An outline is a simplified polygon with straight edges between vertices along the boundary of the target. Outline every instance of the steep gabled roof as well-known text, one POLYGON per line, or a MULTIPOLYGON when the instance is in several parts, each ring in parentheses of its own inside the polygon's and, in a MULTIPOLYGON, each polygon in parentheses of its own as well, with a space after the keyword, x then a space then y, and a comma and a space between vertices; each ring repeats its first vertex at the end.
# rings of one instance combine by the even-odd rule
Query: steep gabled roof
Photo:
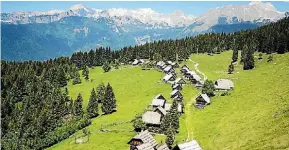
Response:
POLYGON ((139 63, 140 62, 136 59, 135 58, 132 64, 135 65, 139 63))
POLYGON ((170 61, 167 61, 168 64, 172 64, 174 62, 170 61))
POLYGON ((191 76, 195 74, 196 74, 196 72, 189 70, 191 71, 187 71, 185 74, 191 75, 191 76))
POLYGON ((201 94, 201 97, 208 103, 210 103, 210 99, 207 94, 201 94))
POLYGON ((157 66, 162 66, 166 64, 162 61, 158 61, 157 64, 157 66))
POLYGON ((137 150, 154 150, 154 147, 149 143, 146 143, 136 146, 137 150))
POLYGON ((154 106, 163 106, 165 104, 165 100, 163 99, 153 99, 152 103, 149 105, 154 106))
POLYGON ((171 74, 166 74, 166 76, 162 79, 165 81, 169 81, 169 79, 170 79, 174 76, 171 74))
POLYGON ((177 90, 173 90, 170 94, 171 96, 176 94, 176 93, 180 91, 177 90))
POLYGON ((173 89, 176 89, 178 87, 182 87, 181 84, 174 84, 173 87, 173 89))
POLYGON ((182 83, 180 82, 187 83, 181 78, 177 78, 174 83, 182 83))
POLYGON ((160 125, 161 121, 161 114, 160 114, 156 112, 150 111, 145 112, 142 116, 142 119, 145 123, 150 124, 156 125, 160 125))
POLYGON ((179 149, 180 150, 202 150, 200 146, 197 142, 196 140, 192 140, 192 141, 180 144, 177 144, 175 148, 172 149, 174 150, 177 146, 179 149))
POLYGON ((169 71, 173 68, 171 67, 173 66, 170 65, 166 66, 166 68, 164 68, 164 71, 168 72, 169 71))
POLYGON ((164 117, 167 113, 166 110, 163 108, 159 106, 160 107, 158 107, 153 111, 156 112, 156 110, 159 110, 162 114, 164 117))
POLYGON ((234 85, 232 81, 228 79, 218 79, 215 83, 215 85, 216 89, 220 89, 229 90, 235 87, 234 86, 234 85))
POLYGON ((164 96, 161 94, 159 94, 155 96, 155 99, 161 99, 166 100, 164 96))
POLYGON ((159 145, 157 148, 157 150, 169 150, 169 149, 166 144, 161 144, 163 145, 159 145))
MULTIPOLYGON (((144 130, 146 131, 143 131, 138 134, 132 138, 128 143, 128 145, 131 141, 131 140, 136 139, 140 140, 144 143, 148 143, 149 144, 153 147, 155 147, 157 144, 156 140, 154 139, 152 135, 147 131, 149 130, 144 130)), ((146 147, 146 145, 142 146, 145 147, 146 147)))
POLYGON ((196 81, 200 81, 201 79, 201 77, 199 75, 195 74, 192 75, 192 76, 196 81))
POLYGON ((181 68, 183 69, 184 68, 188 68, 187 65, 183 65, 181 68))

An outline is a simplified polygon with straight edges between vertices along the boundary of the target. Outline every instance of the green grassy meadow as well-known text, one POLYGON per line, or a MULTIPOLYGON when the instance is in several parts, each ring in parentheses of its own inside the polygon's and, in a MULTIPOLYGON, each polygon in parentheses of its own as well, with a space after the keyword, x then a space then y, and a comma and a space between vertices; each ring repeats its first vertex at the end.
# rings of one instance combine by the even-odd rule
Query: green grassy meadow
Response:
MULTIPOLYGON (((268 56, 263 55, 263 61, 258 61, 256 56, 255 69, 248 71, 243 71, 240 64, 236 65, 234 74, 230 75, 226 73, 232 54, 231 52, 223 52, 222 54, 211 56, 205 54, 193 55, 190 58, 200 64, 198 69, 207 75, 208 79, 213 80, 220 78, 228 78, 232 79, 235 85, 235 89, 227 96, 218 96, 220 93, 212 99, 212 104, 201 110, 199 110, 190 105, 186 106, 187 114, 183 114, 180 118, 180 133, 176 135, 175 141, 178 143, 187 139, 187 127, 191 138, 196 139, 204 150, 227 149, 227 150, 238 149, 250 150, 255 149, 285 149, 289 147, 289 59, 289 54, 279 55, 274 55, 274 61, 270 63, 266 62, 268 56)), ((102 124, 132 120, 137 113, 142 113, 147 107, 155 95, 162 93, 168 100, 171 89, 170 84, 165 84, 160 81, 164 76, 164 74, 155 70, 141 70, 141 67, 122 66, 120 70, 113 70, 105 74, 100 66, 89 70, 92 82, 82 79, 82 84, 78 85, 68 84, 69 94, 74 100, 80 92, 84 100, 84 108, 86 108, 92 87, 96 88, 100 82, 111 83, 114 90, 117 101, 117 112, 109 115, 102 116, 92 119, 92 123, 88 128, 91 133, 89 142, 82 144, 74 144, 74 138, 73 136, 47 149, 56 150, 88 150, 92 149, 115 150, 125 150, 129 148, 127 141, 137 133, 127 131, 118 133, 108 132, 98 132, 102 124)), ((200 91, 188 85, 184 87, 183 92, 185 105, 200 91)), ((112 129, 132 129, 132 123, 109 127, 112 129)), ((166 136, 160 135, 155 135, 155 139, 159 142, 164 142, 166 136)), ((192 70, 194 63, 189 61, 185 62, 192 70)), ((83 132, 80 131, 74 135, 78 135, 83 132)))
POLYGON ((214 80, 220 78, 229 78, 233 80, 235 88, 229 96, 217 96, 212 99, 212 104, 203 110, 199 110, 193 109, 192 123, 194 138, 198 140, 203 149, 209 150, 218 149, 228 149, 226 150, 239 149, 249 150, 256 149, 264 149, 268 150, 289 148, 289 62, 289 54, 278 55, 274 55, 274 61, 268 64, 267 60, 268 56, 264 55, 262 61, 257 60, 258 53, 255 54, 255 69, 248 71, 243 71, 241 65, 235 66, 235 73, 231 75, 226 73, 229 64, 231 60, 232 52, 225 52, 219 55, 210 56, 206 55, 195 55, 190 58, 199 63, 199 69, 207 75, 210 80, 214 80))
MULTIPOLYGON (((105 74, 100 66, 90 70, 89 76, 92 81, 85 81, 82 77, 82 84, 76 85, 68 84, 69 95, 75 100, 79 92, 81 93, 84 100, 84 108, 86 108, 92 88, 96 88, 101 81, 106 84, 109 82, 113 88, 117 101, 117 112, 109 115, 102 116, 92 119, 92 124, 88 128, 91 133, 89 142, 82 144, 74 144, 74 138, 73 136, 49 148, 50 149, 68 150, 73 149, 79 150, 82 149, 103 149, 107 150, 126 149, 130 146, 126 143, 137 133, 133 132, 120 132, 116 133, 108 132, 98 132, 102 124, 106 124, 116 122, 132 120, 136 114, 143 113, 145 109, 147 109, 152 100, 158 93, 162 93, 168 100, 171 104, 169 97, 172 90, 170 84, 166 84, 161 81, 165 74, 154 69, 150 70, 141 70, 141 67, 122 66, 120 70, 113 70, 105 74)), ((185 101, 186 102, 198 91, 189 86, 184 86, 183 93, 185 101)), ((180 132, 176 137, 179 142, 186 138, 186 129, 185 124, 181 123, 180 132)), ((132 124, 128 123, 110 127, 107 128, 111 129, 133 129, 132 124)), ((165 136, 161 135, 156 135, 156 139, 160 142, 165 140, 165 136)), ((80 131, 74 135, 81 135, 83 131, 80 131)), ((182 117, 181 122, 184 122, 184 117, 182 117)))

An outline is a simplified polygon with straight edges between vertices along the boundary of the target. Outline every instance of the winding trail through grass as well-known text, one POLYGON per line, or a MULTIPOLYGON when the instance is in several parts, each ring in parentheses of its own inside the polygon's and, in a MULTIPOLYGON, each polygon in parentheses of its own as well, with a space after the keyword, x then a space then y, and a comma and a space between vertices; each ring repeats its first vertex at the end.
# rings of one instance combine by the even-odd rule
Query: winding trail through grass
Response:
MULTIPOLYGON (((187 137, 186 141, 190 141, 193 136, 192 126, 191 125, 192 119, 191 114, 192 116, 192 108, 193 108, 192 106, 193 102, 196 98, 197 96, 201 94, 201 92, 198 93, 194 96, 192 97, 190 101, 187 102, 185 106, 185 120, 187 132, 187 137)), ((203 79, 204 81, 207 80, 207 76, 202 72, 198 69, 198 65, 199 65, 197 62, 193 61, 190 59, 188 60, 192 62, 195 64, 194 67, 197 72, 203 76, 203 79)))

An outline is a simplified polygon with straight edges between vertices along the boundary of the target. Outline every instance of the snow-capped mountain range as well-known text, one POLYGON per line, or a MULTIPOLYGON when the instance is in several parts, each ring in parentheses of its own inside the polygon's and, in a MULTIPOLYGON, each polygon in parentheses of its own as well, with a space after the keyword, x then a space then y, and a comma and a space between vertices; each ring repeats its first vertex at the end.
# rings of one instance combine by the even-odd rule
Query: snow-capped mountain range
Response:
MULTIPOLYGON (((77 50, 87 50, 99 46, 109 46, 116 49, 129 45, 142 44, 156 40, 173 39, 196 35, 201 33, 212 32, 231 32, 243 29, 255 28, 264 24, 275 21, 285 16, 285 12, 279 12, 270 2, 258 2, 254 1, 246 5, 232 5, 211 9, 197 17, 184 13, 180 10, 165 14, 157 12, 149 8, 142 8, 133 10, 121 8, 115 8, 104 10, 93 8, 89 8, 81 4, 74 5, 68 10, 53 10, 46 12, 25 12, 1 13, 1 18, 2 30, 2 34, 4 46, 10 52, 9 57, 14 58, 16 52, 12 52, 28 45, 30 49, 35 49, 36 53, 40 49, 45 52, 50 50, 45 45, 52 45, 47 43, 54 41, 58 41, 60 45, 58 47, 65 45, 66 50, 65 54, 69 54, 77 50), (27 36, 30 35, 35 35, 34 42, 29 41, 26 43, 22 41, 16 42, 19 36, 27 36), (17 34, 17 37, 11 38, 11 34, 17 34), (33 44, 39 45, 37 50, 33 44), (12 46, 15 42, 20 45, 12 46), (21 30, 19 33, 17 30, 21 30), (18 34, 23 33, 23 35, 18 34)), ((50 58, 49 54, 40 59, 50 58)), ((59 50, 59 55, 63 54, 62 50, 59 50)), ((31 38, 29 37, 19 37, 22 38, 31 38)), ((4 58, 7 56, 3 53, 4 58)), ((7 50, 1 49, 5 52, 7 50)))

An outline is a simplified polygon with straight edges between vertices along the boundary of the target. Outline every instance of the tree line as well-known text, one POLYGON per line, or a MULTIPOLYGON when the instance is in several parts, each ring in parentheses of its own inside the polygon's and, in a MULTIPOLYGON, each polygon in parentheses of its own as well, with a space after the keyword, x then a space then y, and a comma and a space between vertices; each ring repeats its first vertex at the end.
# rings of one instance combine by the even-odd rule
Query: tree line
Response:
MULTIPOLYGON (((104 84, 99 85, 97 89, 97 95, 93 88, 88 105, 85 111, 83 107, 83 100, 80 93, 75 101, 68 96, 68 90, 66 86, 69 81, 77 79, 81 82, 79 73, 79 68, 66 57, 63 57, 42 62, 38 61, 13 62, 1 61, 1 120, 1 149, 43 149, 59 142, 79 130, 91 124, 90 118, 99 116, 98 103, 102 103, 102 112, 105 114, 110 114, 116 110, 116 99, 112 88, 109 83, 105 88, 104 84)), ((86 71, 82 73, 86 76, 90 73, 86 71)))
POLYGON ((256 29, 250 29, 232 33, 207 33, 192 37, 187 37, 182 39, 172 40, 162 40, 140 45, 124 47, 117 51, 113 51, 109 48, 105 48, 101 47, 87 52, 77 52, 72 55, 71 60, 76 66, 80 68, 84 65, 89 67, 94 66, 101 66, 108 63, 114 64, 114 62, 127 64, 135 59, 142 58, 156 61, 161 60, 169 60, 174 61, 187 59, 192 54, 201 53, 218 54, 229 49, 234 51, 234 57, 233 62, 237 61, 237 52, 241 50, 241 63, 244 63, 244 70, 251 69, 254 67, 254 63, 251 57, 254 52, 260 52, 270 54, 276 52, 282 54, 289 51, 289 16, 276 22, 265 25, 256 29))

